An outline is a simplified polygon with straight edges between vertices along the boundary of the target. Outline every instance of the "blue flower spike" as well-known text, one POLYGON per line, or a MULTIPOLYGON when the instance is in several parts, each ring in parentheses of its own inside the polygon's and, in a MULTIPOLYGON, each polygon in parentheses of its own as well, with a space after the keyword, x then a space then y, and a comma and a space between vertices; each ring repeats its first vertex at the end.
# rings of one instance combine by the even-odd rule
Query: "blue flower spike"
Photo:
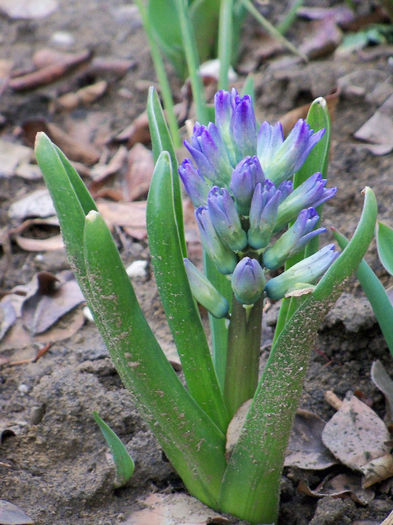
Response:
POLYGON ((315 283, 319 277, 321 277, 339 255, 339 252, 335 251, 335 244, 329 244, 310 256, 296 264, 278 276, 269 280, 265 286, 265 290, 269 298, 273 300, 277 300, 281 299, 293 291, 306 288, 315 283))
POLYGON ((266 122, 261 125, 258 135, 257 142, 257 154, 266 177, 277 185, 293 176, 302 166, 313 147, 317 144, 326 130, 322 129, 315 133, 310 127, 308 123, 301 118, 295 125, 285 140, 284 139, 281 123, 278 123, 273 126, 266 122))
POLYGON ((233 172, 231 181, 230 188, 235 198, 237 208, 240 214, 244 216, 249 216, 251 201, 257 184, 264 182, 264 175, 257 156, 246 156, 236 167, 233 172))
POLYGON ((247 235, 242 228, 239 216, 233 199, 226 188, 221 188, 214 186, 210 191, 208 196, 207 203, 208 210, 211 222, 223 243, 234 252, 242 251, 247 245, 247 235))
POLYGON ((207 207, 201 206, 194 212, 201 236, 202 243, 209 256, 218 269, 218 271, 224 274, 231 274, 233 271, 237 263, 237 258, 233 251, 225 245, 220 239, 211 221, 207 207))
POLYGON ((184 260, 185 268, 189 282, 192 294, 197 302, 207 309, 215 318, 223 318, 228 314, 229 306, 227 301, 217 290, 206 277, 203 273, 198 270, 189 259, 185 258, 184 260))
POLYGON ((326 228, 320 228, 313 230, 319 220, 319 216, 315 209, 311 207, 300 212, 294 224, 264 253, 263 260, 264 265, 271 270, 277 269, 284 264, 287 259, 302 250, 307 243, 314 237, 322 233, 326 232, 326 228))
POLYGON ((237 265, 232 276, 232 289, 237 300, 244 305, 254 305, 262 295, 265 285, 265 277, 261 266, 257 260, 249 257, 244 257, 237 265))

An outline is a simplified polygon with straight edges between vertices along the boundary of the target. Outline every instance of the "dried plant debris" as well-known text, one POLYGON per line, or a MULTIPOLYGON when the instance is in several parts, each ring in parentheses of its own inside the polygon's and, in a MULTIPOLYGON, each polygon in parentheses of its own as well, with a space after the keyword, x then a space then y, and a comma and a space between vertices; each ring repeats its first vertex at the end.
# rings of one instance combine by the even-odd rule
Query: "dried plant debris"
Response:
POLYGON ((390 153, 393 149, 393 94, 391 94, 383 104, 379 108, 370 119, 365 122, 358 131, 355 132, 354 137, 365 142, 362 146, 375 155, 384 155, 390 153))
POLYGON ((307 39, 300 46, 299 50, 310 59, 315 59, 332 53, 339 45, 342 39, 342 33, 335 21, 334 17, 326 17, 326 18, 312 22, 310 25, 310 33, 307 39))
POLYGON ((363 486, 367 487, 393 475, 393 467, 389 452, 391 448, 390 442, 391 438, 389 431, 384 423, 371 408, 354 396, 349 399, 345 399, 339 409, 326 425, 322 433, 322 439, 325 446, 344 464, 354 470, 362 472, 365 476, 363 480, 363 486))
POLYGON ((22 348, 34 342, 52 342, 68 337, 81 327, 83 323, 83 314, 79 311, 69 319, 65 326, 56 327, 57 322, 80 304, 84 302, 84 298, 71 272, 67 271, 60 273, 56 276, 48 272, 40 272, 26 285, 21 285, 16 287, 0 301, 3 314, 1 328, 2 341, 0 346, 0 350, 7 348, 22 348))
POLYGON ((301 481, 298 486, 298 491, 309 496, 316 497, 332 496, 339 497, 349 494, 354 501, 362 505, 368 505, 374 498, 374 492, 370 489, 363 488, 361 484, 361 477, 355 474, 340 474, 333 477, 329 475, 314 489, 310 489, 310 488, 305 481, 301 481))
POLYGON ((228 520, 204 505, 194 498, 185 494, 177 493, 172 494, 151 494, 141 502, 147 508, 133 513, 125 520, 125 525, 144 525, 148 524, 161 525, 209 525, 213 523, 230 523, 228 520))
POLYGON ((57 234, 42 238, 31 237, 27 236, 28 231, 33 227, 47 229, 48 227, 55 228, 57 232, 59 229, 59 223, 57 217, 49 217, 45 219, 30 219, 23 221, 20 225, 9 232, 10 237, 14 239, 20 248, 26 251, 34 252, 53 251, 62 249, 64 245, 61 234, 57 234))
POLYGON ((136 239, 141 240, 145 239, 147 237, 146 224, 146 201, 124 202, 112 202, 108 200, 98 199, 96 203, 99 211, 104 217, 110 228, 117 226, 121 226, 127 234, 136 239))
POLYGON ((322 20, 328 18, 333 18, 336 23, 341 26, 345 27, 354 21, 355 17, 353 10, 346 6, 343 5, 335 7, 328 8, 322 7, 310 7, 302 6, 298 8, 296 12, 297 16, 305 18, 311 20, 322 20))
POLYGON ((53 202, 47 189, 40 189, 29 194, 21 199, 16 201, 10 206, 8 214, 11 219, 17 219, 22 220, 29 217, 34 217, 47 218, 56 214, 53 202))
POLYGON ((19 166, 29 163, 33 156, 33 152, 31 148, 17 144, 5 139, 0 139, 0 178, 9 178, 14 176, 19 166))
POLYGON ((130 201, 136 200, 147 196, 148 190, 150 186, 154 168, 153 153, 139 142, 133 146, 128 155, 128 171, 126 177, 126 199, 130 201))
POLYGON ((5 500, 0 500, 0 525, 34 525, 34 521, 21 509, 17 506, 5 500))
POLYGON ((306 470, 322 470, 338 463, 322 442, 322 433, 326 422, 311 412, 304 410, 298 410, 296 414, 285 459, 285 466, 297 467, 306 470))

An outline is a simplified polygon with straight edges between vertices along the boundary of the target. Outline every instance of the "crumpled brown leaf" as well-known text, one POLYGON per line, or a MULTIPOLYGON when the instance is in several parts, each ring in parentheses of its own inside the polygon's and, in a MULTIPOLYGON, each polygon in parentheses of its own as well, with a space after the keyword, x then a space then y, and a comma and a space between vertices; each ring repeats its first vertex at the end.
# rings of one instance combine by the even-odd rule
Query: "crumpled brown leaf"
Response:
POLYGON ((336 23, 334 16, 330 16, 323 19, 315 21, 310 24, 310 30, 306 40, 299 46, 299 51, 307 56, 308 58, 313 59, 328 55, 334 51, 340 43, 342 39, 342 33, 336 23))
MULTIPOLYGON (((345 399, 339 409, 327 423, 322 433, 322 440, 324 444, 342 463, 355 470, 365 473, 375 470, 372 462, 389 454, 391 447, 389 443, 391 438, 388 429, 384 423, 371 408, 354 396, 349 399, 345 399)), ((389 478, 393 473, 388 470, 389 461, 385 458, 383 465, 379 470, 380 474, 385 473, 389 478)), ((364 481, 364 485, 370 486, 370 474, 364 481)), ((378 478, 379 481, 387 478, 378 478)))
POLYGON ((360 146, 367 149, 375 155, 384 155, 391 152, 393 149, 393 93, 387 99, 379 108, 370 119, 365 122, 358 131, 355 132, 354 137, 366 142, 360 146))
POLYGON ((374 492, 370 489, 366 489, 361 486, 361 478, 355 474, 340 474, 332 478, 329 474, 315 489, 310 489, 310 488, 305 481, 301 481, 298 486, 298 491, 309 496, 317 497, 330 496, 342 496, 348 493, 354 501, 362 505, 366 505, 374 499, 374 492))

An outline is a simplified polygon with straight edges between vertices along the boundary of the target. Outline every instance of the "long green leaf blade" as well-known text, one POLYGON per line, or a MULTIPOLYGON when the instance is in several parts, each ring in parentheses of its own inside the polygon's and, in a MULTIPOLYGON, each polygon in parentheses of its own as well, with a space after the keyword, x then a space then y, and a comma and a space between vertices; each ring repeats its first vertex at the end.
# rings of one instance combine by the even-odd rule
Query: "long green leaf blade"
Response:
POLYGON ((84 294, 87 285, 84 267, 83 247, 83 232, 85 216, 90 210, 95 210, 96 206, 88 191, 77 173, 65 156, 50 140, 44 133, 37 133, 35 152, 37 160, 54 203, 71 266, 75 272, 84 294))
POLYGON ((191 292, 186 273, 176 224, 175 213, 173 198, 171 164, 168 152, 162 152, 156 164, 147 204, 147 225, 149 244, 156 281, 167 318, 182 364, 188 388, 194 398, 225 433, 228 422, 228 415, 225 407, 221 390, 218 383, 211 357, 209 348, 196 305, 191 292))
POLYGON ((382 264, 387 271, 393 276, 393 229, 381 222, 378 221, 376 231, 377 246, 379 258, 382 264))
POLYGON ((90 285, 89 304, 92 310, 98 327, 122 381, 128 390, 132 393, 140 412, 159 441, 168 457, 191 493, 210 506, 215 506, 225 463, 224 452, 224 435, 207 415, 197 404, 181 383, 165 356, 145 319, 110 233, 103 220, 97 212, 90 212, 85 221, 84 242, 86 265, 90 285))
POLYGON ((135 467, 134 462, 122 441, 104 420, 99 416, 97 412, 93 412, 93 416, 103 435, 111 452, 115 464, 117 481, 115 486, 120 487, 126 484, 133 474, 135 467))
POLYGON ((187 253, 184 230, 183 214, 180 182, 177 170, 177 160, 173 144, 166 122, 165 117, 159 99, 158 94, 152 86, 149 90, 147 109, 154 159, 155 163, 162 151, 167 151, 170 155, 172 171, 173 194, 176 216, 177 226, 182 247, 183 256, 186 257, 187 253))
MULTIPOLYGON (((356 275, 361 285, 363 290, 369 301, 373 310, 383 335, 390 351, 393 357, 393 306, 382 284, 376 275, 363 258, 358 268, 356 275)), ((349 241, 338 231, 334 229, 333 234, 341 249, 345 249, 349 241)))

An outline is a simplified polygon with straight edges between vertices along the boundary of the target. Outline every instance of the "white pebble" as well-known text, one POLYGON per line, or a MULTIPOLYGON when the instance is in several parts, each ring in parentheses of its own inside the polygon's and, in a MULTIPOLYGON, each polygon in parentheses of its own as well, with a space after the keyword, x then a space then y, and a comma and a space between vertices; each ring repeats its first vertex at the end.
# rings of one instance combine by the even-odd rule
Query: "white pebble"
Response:
POLYGON ((20 383, 22 384, 18 385, 18 390, 21 394, 25 394, 28 393, 29 389, 29 388, 26 384, 20 383))
POLYGON ((73 35, 71 33, 64 31, 58 31, 52 34, 50 39, 52 43, 61 47, 65 48, 70 47, 75 43, 75 39, 73 35))
POLYGON ((145 260, 136 260, 128 266, 126 270, 127 274, 131 279, 136 278, 138 278, 147 279, 148 275, 147 270, 148 266, 148 262, 145 260))

